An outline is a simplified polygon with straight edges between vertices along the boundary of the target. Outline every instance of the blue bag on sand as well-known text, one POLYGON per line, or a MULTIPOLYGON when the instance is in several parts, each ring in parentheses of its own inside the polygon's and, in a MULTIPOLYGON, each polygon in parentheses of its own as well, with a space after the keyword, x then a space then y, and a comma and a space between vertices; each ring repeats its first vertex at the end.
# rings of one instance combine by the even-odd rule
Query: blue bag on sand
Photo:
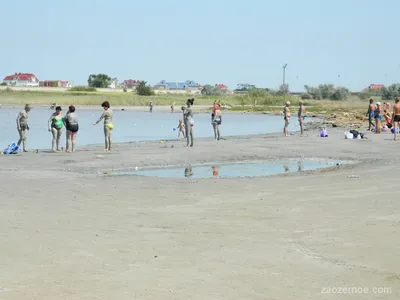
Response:
POLYGON ((5 154, 17 154, 19 151, 19 147, 16 143, 12 143, 2 152, 5 154))
POLYGON ((320 137, 328 137, 328 133, 326 129, 322 129, 320 132, 320 137))
MULTIPOLYGON (((391 133, 395 134, 394 133, 394 127, 391 128, 391 133)), ((396 128, 396 132, 399 133, 400 133, 400 129, 398 128, 396 128)))

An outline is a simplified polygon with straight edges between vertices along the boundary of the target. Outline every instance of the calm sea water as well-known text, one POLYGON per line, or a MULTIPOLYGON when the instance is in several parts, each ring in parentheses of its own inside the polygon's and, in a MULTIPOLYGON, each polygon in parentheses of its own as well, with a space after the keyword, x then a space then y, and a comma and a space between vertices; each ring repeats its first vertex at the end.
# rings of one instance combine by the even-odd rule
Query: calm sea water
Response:
MULTIPOLYGON (((135 141, 177 139, 177 132, 172 129, 177 127, 179 119, 182 119, 182 113, 155 112, 151 113, 147 112, 126 111, 114 110, 114 116, 113 121, 114 125, 113 136, 113 143, 135 141)), ((223 115, 223 123, 221 130, 222 136, 260 134, 282 132, 283 122, 283 117, 257 114, 229 114, 227 113, 223 115)), ((51 135, 47 129, 47 121, 53 111, 47 108, 34 108, 29 114, 29 121, 30 129, 28 137, 28 149, 47 149, 51 148, 51 135)), ((79 110, 79 107, 76 112, 78 116, 80 129, 77 138, 78 147, 90 144, 101 144, 104 142, 102 122, 95 126, 92 125, 100 116, 103 110, 101 108, 97 110, 79 110)), ((12 142, 18 141, 18 133, 16 129, 16 118, 21 109, 4 107, 0 109, 0 117, 2 124, 2 133, 0 136, 0 149, 2 149, 12 142)), ((194 132, 195 138, 206 137, 213 137, 213 129, 210 123, 210 113, 200 113, 194 115, 195 125, 194 132)), ((289 126, 289 131, 299 131, 298 123, 294 121, 289 126)), ((65 145, 65 130, 61 139, 63 147, 65 145)), ((312 117, 305 120, 312 121, 312 117)))

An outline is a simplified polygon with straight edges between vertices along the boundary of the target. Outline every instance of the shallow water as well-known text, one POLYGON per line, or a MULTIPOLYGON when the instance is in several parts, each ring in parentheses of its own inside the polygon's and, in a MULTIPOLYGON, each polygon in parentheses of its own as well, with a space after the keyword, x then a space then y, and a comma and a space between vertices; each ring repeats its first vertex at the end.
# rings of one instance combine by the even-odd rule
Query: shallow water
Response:
POLYGON ((266 176, 287 173, 301 172, 342 165, 343 161, 311 160, 290 160, 288 161, 279 161, 256 163, 244 163, 222 164, 216 164, 204 166, 189 166, 185 168, 169 168, 133 171, 127 172, 118 172, 110 174, 112 175, 133 175, 159 177, 170 178, 183 178, 187 177, 194 178, 210 178, 214 177, 229 178, 252 177, 266 176))
MULTIPOLYGON (((178 132, 173 130, 178 124, 179 119, 182 119, 182 113, 152 112, 154 113, 144 112, 114 110, 114 117, 113 122, 115 126, 113 133, 113 143, 136 141, 176 139, 178 132)), ((283 117, 258 114, 229 114, 227 113, 223 115, 223 124, 221 127, 221 135, 224 136, 258 134, 281 132, 283 125, 283 117)), ((47 129, 47 121, 53 111, 47 108, 34 108, 29 114, 29 122, 30 130, 28 136, 28 149, 47 149, 51 148, 51 135, 47 129)), ((96 126, 91 125, 101 116, 102 110, 101 108, 97 110, 77 110, 80 127, 77 138, 77 147, 92 144, 101 144, 104 142, 103 127, 101 123, 96 126)), ((0 149, 5 148, 8 144, 18 141, 18 133, 16 129, 16 118, 21 109, 4 107, 0 109, 0 118, 2 122, 2 133, 0 136, 0 149)), ((195 125, 194 130, 195 138, 213 137, 213 129, 210 123, 210 113, 200 113, 194 115, 195 125)), ((289 126, 290 131, 298 131, 299 127, 297 122, 293 121, 289 126)), ((61 138, 62 146, 65 146, 65 131, 61 138)), ((306 117, 306 121, 311 121, 316 119, 306 117)))

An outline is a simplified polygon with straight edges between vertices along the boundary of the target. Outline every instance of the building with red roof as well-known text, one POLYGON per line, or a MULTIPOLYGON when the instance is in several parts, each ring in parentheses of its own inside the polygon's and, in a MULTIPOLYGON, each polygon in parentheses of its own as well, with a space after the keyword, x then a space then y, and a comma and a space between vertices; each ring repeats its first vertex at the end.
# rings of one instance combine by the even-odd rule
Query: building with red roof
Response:
POLYGON ((385 86, 382 84, 370 84, 368 88, 369 89, 381 89, 385 86))
POLYGON ((3 82, 9 84, 7 85, 16 86, 30 86, 32 87, 39 86, 39 81, 37 77, 32 73, 14 73, 16 74, 6 76, 3 80, 3 82))
POLYGON ((224 89, 228 89, 228 86, 227 86, 223 84, 215 84, 216 89, 217 88, 224 89))

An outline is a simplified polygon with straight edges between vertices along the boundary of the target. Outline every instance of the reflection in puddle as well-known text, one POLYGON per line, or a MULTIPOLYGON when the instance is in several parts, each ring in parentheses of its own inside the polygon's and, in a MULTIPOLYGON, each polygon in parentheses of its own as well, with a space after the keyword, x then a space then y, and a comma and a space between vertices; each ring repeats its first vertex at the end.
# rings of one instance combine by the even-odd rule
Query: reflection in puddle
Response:
POLYGON ((298 172, 302 172, 304 169, 304 161, 302 160, 300 161, 298 161, 298 172))
POLYGON ((189 166, 188 167, 184 169, 184 177, 191 177, 193 174, 192 168, 193 167, 189 166))
POLYGON ((326 160, 291 160, 287 161, 280 161, 253 163, 244 163, 222 164, 214 165, 192 166, 190 165, 185 168, 172 168, 156 169, 128 172, 118 172, 111 175, 134 175, 149 176, 171 178, 216 178, 214 177, 225 178, 252 177, 274 175, 288 173, 301 172, 331 167, 335 165, 337 166, 343 164, 343 162, 334 162, 326 160))

